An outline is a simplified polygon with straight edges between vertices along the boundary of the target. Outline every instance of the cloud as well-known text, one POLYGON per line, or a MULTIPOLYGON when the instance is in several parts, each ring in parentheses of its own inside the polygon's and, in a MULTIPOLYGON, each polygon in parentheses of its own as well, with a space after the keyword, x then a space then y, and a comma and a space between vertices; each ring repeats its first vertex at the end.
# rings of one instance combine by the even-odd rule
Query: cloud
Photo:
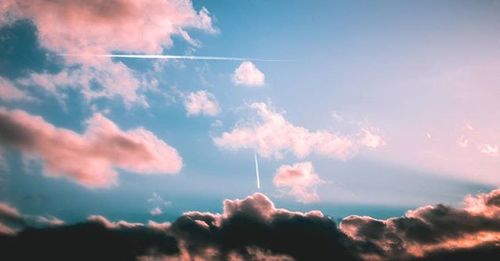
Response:
POLYGON ((157 216, 163 214, 163 210, 162 212, 161 208, 157 207, 154 208, 149 211, 150 215, 155 216, 157 216))
POLYGON ((243 260, 249 260, 249 248, 253 247, 276 255, 280 255, 297 260, 348 260, 352 257, 344 244, 346 238, 337 228, 334 221, 326 217, 320 211, 313 211, 305 213, 293 212, 283 209, 276 208, 272 202, 263 194, 257 193, 240 200, 224 200, 224 212, 220 214, 193 212, 186 213, 175 221, 170 228, 187 250, 192 258, 206 255, 207 249, 216 249, 211 253, 217 255, 216 260, 226 260, 228 255, 235 253, 244 257, 243 260))
POLYGON ((118 126, 101 114, 96 114, 87 121, 87 129, 81 135, 70 130, 62 128, 58 128, 47 122, 41 117, 32 115, 20 110, 8 110, 0 107, 0 144, 20 150, 25 156, 40 158, 43 164, 45 175, 52 177, 65 177, 84 186, 92 188, 97 187, 107 187, 117 184, 117 175, 115 168, 121 169, 142 174, 170 174, 179 172, 182 166, 182 160, 176 150, 147 130, 142 128, 125 131, 120 130, 118 126))
POLYGON ((64 222, 61 220, 54 217, 38 216, 26 215, 22 214, 14 207, 4 202, 0 202, 0 237, 3 235, 14 235, 20 231, 29 227, 48 227, 62 225, 64 222))
POLYGON ((144 84, 135 77, 130 69, 120 62, 113 62, 105 60, 101 60, 92 66, 83 65, 82 67, 64 69, 56 74, 46 73, 32 73, 28 77, 17 80, 21 85, 28 86, 34 86, 43 88, 44 90, 63 101, 65 97, 62 91, 65 89, 70 88, 81 92, 87 101, 90 101, 97 98, 108 98, 119 97, 128 105, 135 103, 141 104, 147 106, 146 98, 138 92, 144 84), (96 84, 103 87, 101 88, 96 88, 96 84))
POLYGON ((136 1, 117 0, 105 1, 96 0, 86 1, 53 1, 33 0, 23 1, 7 0, 2 9, 0 15, 11 21, 19 19, 30 19, 37 28, 41 45, 51 50, 62 53, 109 53, 114 51, 160 53, 164 47, 172 45, 172 36, 183 33, 186 28, 196 28, 211 33, 216 31, 212 25, 212 20, 207 9, 203 7, 198 13, 194 10, 190 0, 174 0, 158 1, 154 0, 136 1))
POLYGON ((220 112, 220 108, 218 103, 214 95, 204 90, 199 90, 201 91, 193 92, 189 93, 184 99, 184 105, 188 116, 195 115, 202 115, 215 116, 220 112))
POLYGON ((14 235, 0 235, 2 246, 1 256, 16 260, 90 260, 135 260, 140 256, 148 254, 177 254, 179 250, 175 239, 157 226, 153 226, 123 222, 112 222, 101 216, 93 216, 86 221, 78 224, 43 228, 29 228, 14 235))
POLYGON ((15 87, 12 82, 2 77, 0 77, 0 100, 7 101, 28 101, 33 100, 33 98, 23 91, 15 87))
POLYGON ((311 162, 301 162, 293 165, 282 165, 276 172, 273 183, 277 188, 286 190, 286 194, 288 194, 295 197, 299 202, 307 203, 319 201, 319 197, 316 191, 316 186, 324 182, 315 172, 311 162))
MULTIPOLYGON (((56 53, 79 54, 106 54, 114 52, 151 53, 161 53, 164 48, 172 47, 172 36, 180 35, 192 43, 198 43, 185 31, 192 27, 209 33, 218 32, 212 25, 212 19, 207 9, 203 7, 200 11, 195 11, 190 0, 172 0, 158 1, 154 0, 138 1, 117 0, 105 1, 96 0, 86 1, 54 1, 32 0, 23 1, 7 0, 2 2, 0 10, 0 27, 16 20, 27 19, 32 21, 36 28, 39 42, 41 46, 56 53)), ((62 88, 74 88, 81 91, 88 100, 100 97, 121 97, 126 105, 135 104, 147 105, 143 96, 139 92, 146 83, 141 82, 127 66, 120 62, 113 62, 111 58, 93 57, 85 56, 64 56, 65 62, 69 66, 54 74, 50 73, 34 74, 24 80, 25 83, 37 84, 55 94, 62 88), (95 91, 93 87, 96 83, 103 89, 95 91)))
POLYGON ((303 158, 313 153, 326 156, 333 158, 345 159, 350 157, 357 153, 359 149, 366 147, 373 148, 383 145, 383 139, 374 133, 367 130, 357 137, 353 137, 341 136, 336 133, 330 131, 324 130, 311 131, 303 127, 296 126, 286 120, 283 113, 277 112, 264 103, 253 103, 249 107, 255 110, 260 121, 254 123, 249 121, 237 126, 231 132, 225 132, 219 137, 213 138, 214 143, 221 148, 232 150, 245 149, 254 149, 261 157, 269 157, 282 158, 287 151, 299 158, 303 158))
POLYGON ((479 146, 479 149, 480 153, 490 156, 494 157, 498 155, 498 146, 496 145, 487 144, 483 144, 479 146))
POLYGON ((494 190, 489 193, 476 196, 470 196, 466 198, 464 208, 456 208, 439 204, 421 207, 407 212, 403 217, 380 220, 363 216, 350 216, 343 219, 340 225, 341 230, 357 242, 362 255, 366 258, 375 256, 384 259, 407 259, 411 257, 423 257, 438 252, 442 254, 446 252, 452 252, 462 249, 469 249, 492 243, 497 244, 500 239, 500 190, 494 190))
POLYGON ((236 85, 241 85, 253 87, 259 87, 265 85, 265 75, 253 63, 249 61, 245 61, 240 64, 235 70, 232 77, 233 83, 236 85))
MULTIPOLYGON (((150 221, 146 224, 119 221, 115 222, 98 215, 90 216, 86 221, 71 225, 61 225, 38 228, 28 227, 14 234, 0 234, 0 242, 4 250, 0 253, 0 257, 15 257, 20 260, 42 259, 47 260, 73 260, 75 255, 85 260, 217 260, 412 260, 461 260, 465 257, 493 257, 498 256, 498 241, 500 237, 500 190, 494 190, 489 193, 466 197, 463 209, 443 205, 425 206, 409 212, 402 217, 379 220, 370 217, 350 216, 341 221, 340 230, 332 219, 323 215, 320 211, 298 212, 277 208, 269 198, 258 192, 243 199, 225 200, 222 213, 197 212, 186 212, 172 223, 158 223, 150 221)), ((0 218, 4 215, 17 219, 21 214, 10 206, 3 212, 0 204, 0 218)))

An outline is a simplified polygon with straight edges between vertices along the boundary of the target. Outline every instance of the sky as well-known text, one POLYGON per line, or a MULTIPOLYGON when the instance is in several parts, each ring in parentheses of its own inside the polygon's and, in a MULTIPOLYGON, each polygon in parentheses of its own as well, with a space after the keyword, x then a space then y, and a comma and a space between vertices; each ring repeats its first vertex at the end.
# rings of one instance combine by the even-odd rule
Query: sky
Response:
POLYGON ((368 216, 379 219, 402 216, 409 210, 440 203, 461 208, 467 195, 486 195, 499 187, 500 106, 500 2, 496 1, 273 1, 192 1, 74 1, 8 0, 0 2, 0 201, 28 216, 52 217, 67 223, 75 223, 94 215, 131 222, 173 222, 182 214, 193 210, 221 213, 224 199, 244 198, 258 191, 266 198, 251 199, 302 212, 317 210, 337 221, 351 215, 368 216), (256 183, 255 156, 258 163, 260 189, 256 183))

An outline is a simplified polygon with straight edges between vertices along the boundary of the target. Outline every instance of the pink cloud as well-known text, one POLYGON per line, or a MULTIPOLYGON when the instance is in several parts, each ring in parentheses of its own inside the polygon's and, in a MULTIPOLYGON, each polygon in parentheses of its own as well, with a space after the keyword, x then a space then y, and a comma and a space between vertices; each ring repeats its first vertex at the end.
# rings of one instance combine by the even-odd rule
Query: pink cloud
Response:
POLYGON ((9 101, 28 101, 33 99, 33 98, 23 91, 15 87, 12 82, 2 77, 0 77, 0 100, 9 101))
MULTIPOLYGON (((200 11, 195 11, 190 0, 166 0, 162 1, 152 0, 137 1, 117 0, 103 1, 99 0, 81 1, 54 1, 32 0, 23 1, 7 0, 0 5, 0 16, 1 26, 19 19, 30 19, 37 28, 37 33, 41 46, 58 53, 81 54, 105 54, 115 52, 161 53, 163 49, 173 45, 172 35, 180 35, 189 42, 196 43, 185 30, 191 28, 197 29, 210 33, 218 32, 212 25, 212 19, 207 9, 203 7, 200 11)), ((113 62, 108 58, 98 58, 87 56, 66 56, 65 60, 68 65, 82 65, 76 68, 67 68, 56 74, 35 74, 24 80, 30 83, 34 83, 56 94, 61 87, 69 87, 81 90, 87 99, 102 97, 119 96, 127 104, 137 103, 147 105, 142 95, 138 93, 142 86, 140 81, 127 66, 120 62, 113 62), (103 90, 94 91, 91 87, 93 80, 101 86, 103 90)))
POLYGON ((203 90, 195 92, 193 92, 187 95, 184 100, 184 105, 188 116, 193 115, 200 115, 200 114, 204 115, 215 116, 220 112, 220 108, 218 102, 213 94, 203 90))
POLYGON ((483 144, 479 146, 479 151, 483 154, 490 156, 497 156, 498 154, 498 146, 496 145, 487 144, 483 144))
POLYGON ((225 132, 219 137, 213 138, 214 143, 221 148, 233 150, 242 149, 255 149, 260 156, 269 157, 282 158, 285 152, 290 152, 299 158, 303 158, 313 153, 334 158, 346 159, 357 153, 360 148, 374 148, 382 145, 383 139, 372 132, 365 131, 361 137, 355 137, 341 136, 331 131, 323 130, 311 131, 303 127, 296 126, 286 120, 283 114, 275 111, 264 103, 253 103, 249 107, 255 110, 260 120, 256 123, 252 122, 245 122, 237 126, 231 132, 225 132))
POLYGON ((319 196, 316 191, 316 187, 323 182, 315 171, 311 162, 303 162, 292 165, 282 165, 276 172, 273 182, 277 188, 287 190, 286 193, 295 197, 299 201, 305 203, 315 202, 319 201, 319 196))
POLYGON ((66 88, 71 88, 79 91, 83 94, 87 101, 97 98, 106 97, 108 98, 117 97, 121 98, 125 104, 139 103, 145 106, 147 106, 144 96, 138 93, 142 85, 140 81, 136 79, 132 71, 121 62, 112 62, 105 59, 96 62, 92 66, 84 65, 78 68, 64 69, 57 74, 43 73, 33 73, 28 77, 19 80, 19 83, 26 86, 37 86, 42 88, 59 98, 63 100, 64 96, 60 91, 66 88), (99 89, 92 87, 96 83, 103 87, 99 89))
POLYGON ((235 70, 232 77, 233 83, 237 85, 241 85, 255 87, 263 86, 265 83, 265 76, 252 62, 246 61, 240 64, 235 70))
POLYGON ((67 129, 58 128, 47 122, 41 117, 32 115, 20 110, 10 111, 0 107, 0 142, 7 147, 12 147, 20 150, 27 156, 41 159, 46 175, 52 177, 64 177, 87 187, 107 187, 117 184, 117 175, 115 168, 143 174, 171 174, 179 172, 182 166, 182 160, 176 150, 147 130, 141 128, 125 131, 120 130, 112 121, 100 114, 96 114, 87 121, 87 128, 83 134, 79 134, 67 129))
POLYGON ((98 0, 82 1, 50 1, 36 0, 20 1, 8 0, 3 5, 0 16, 7 17, 11 20, 20 19, 31 19, 37 28, 40 41, 43 46, 51 50, 66 53, 106 53, 114 51, 160 53, 164 47, 172 45, 172 36, 180 33, 186 28, 195 28, 210 32, 216 32, 212 25, 212 20, 207 9, 203 8, 198 12, 194 10, 190 0, 168 0, 162 1, 150 0, 136 1, 118 0, 102 1, 98 0))
POLYGON ((500 239, 499 221, 500 209, 500 190, 494 190, 488 193, 475 196, 466 196, 464 208, 456 208, 440 204, 424 206, 407 212, 403 217, 380 220, 365 216, 350 216, 343 219, 339 228, 350 237, 360 242, 368 242, 379 248, 384 253, 367 253, 363 257, 369 260, 372 254, 379 257, 388 256, 398 259, 408 259, 408 257, 422 257, 429 253, 447 250, 471 248, 489 243, 497 243, 500 239))

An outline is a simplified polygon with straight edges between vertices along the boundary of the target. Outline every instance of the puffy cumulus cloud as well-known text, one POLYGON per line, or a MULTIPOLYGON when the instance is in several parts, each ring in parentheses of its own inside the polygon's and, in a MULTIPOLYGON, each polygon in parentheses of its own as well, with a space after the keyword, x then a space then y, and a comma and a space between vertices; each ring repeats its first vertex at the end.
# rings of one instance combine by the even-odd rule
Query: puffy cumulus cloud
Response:
POLYGON ((496 245, 496 253, 499 253, 498 245, 500 241, 500 190, 494 190, 487 194, 481 194, 475 197, 470 196, 466 198, 464 208, 458 208, 442 205, 425 206, 408 212, 403 217, 380 220, 369 217, 357 216, 350 216, 343 219, 340 225, 341 230, 354 240, 362 256, 368 259, 405 259, 418 257, 423 258, 437 256, 453 256, 465 251, 480 251, 484 246, 496 245))
POLYGON ((188 116, 193 115, 204 115, 215 116, 220 112, 220 108, 216 98, 213 94, 208 92, 204 90, 199 91, 190 93, 184 98, 184 105, 188 116))
POLYGON ((286 120, 283 114, 274 110, 264 103, 253 103, 249 107, 255 110, 259 119, 257 122, 248 121, 236 126, 231 132, 225 132, 219 137, 213 138, 214 143, 221 148, 233 150, 242 149, 254 149, 260 156, 269 157, 281 158, 285 152, 290 152, 299 158, 303 158, 312 153, 323 155, 334 158, 346 159, 356 154, 358 150, 365 147, 374 149, 379 146, 383 145, 383 139, 372 131, 364 130, 361 134, 354 137, 342 136, 336 133, 330 131, 324 130, 311 131, 303 127, 296 126, 286 120))
MULTIPOLYGON (((403 217, 379 220, 368 217, 351 216, 344 219, 339 229, 333 220, 318 211, 303 213, 278 208, 264 194, 256 193, 243 199, 225 200, 222 214, 196 211, 186 212, 172 223, 158 223, 151 221, 145 224, 122 221, 110 221, 106 217, 95 215, 83 222, 72 225, 63 225, 34 228, 29 227, 14 234, 0 234, 0 258, 23 260, 41 259, 46 260, 69 260, 77 256, 84 260, 140 260, 144 261, 175 260, 383 260, 461 260, 465 257, 486 258, 480 260, 495 260, 499 253, 499 232, 500 190, 495 190, 490 193, 467 197, 464 207, 459 209, 440 205, 423 207, 409 212, 403 217)), ((13 208, 0 206, 0 215, 15 220, 19 219, 20 213, 13 208)))
POLYGON ((28 215, 22 214, 14 207, 4 202, 0 202, 0 237, 4 235, 15 235, 19 231, 24 229, 28 227, 42 227, 62 225, 64 222, 61 220, 54 217, 38 216, 28 215))
POLYGON ((161 1, 153 0, 139 1, 117 0, 106 1, 96 0, 86 1, 78 0, 74 1, 14 0, 5 0, 0 6, 0 26, 4 25, 16 20, 25 19, 31 20, 37 29, 37 35, 41 46, 51 51, 59 53, 78 54, 84 56, 64 56, 66 63, 70 66, 55 74, 35 74, 24 81, 38 84, 47 89, 58 89, 62 87, 72 87, 82 91, 87 98, 118 96, 127 104, 139 104, 146 105, 143 97, 139 92, 147 83, 141 82, 127 66, 119 62, 113 62, 108 58, 98 58, 84 55, 88 54, 105 54, 115 52, 161 53, 163 49, 173 45, 172 36, 179 35, 191 43, 198 44, 196 40, 192 39, 186 31, 190 28, 200 29, 205 32, 212 33, 217 31, 212 24, 212 19, 207 9, 202 7, 200 11, 195 11, 190 0, 167 0, 161 1), (104 90, 93 91, 96 84, 104 90))
POLYGON ((28 101, 33 99, 33 98, 23 91, 15 87, 12 82, 2 77, 0 77, 0 100, 7 101, 28 101))
POLYGON ((263 194, 257 193, 241 200, 224 200, 224 212, 220 214, 193 212, 186 213, 175 221, 171 227, 172 231, 183 245, 192 258, 200 257, 205 259, 207 252, 211 255, 209 260, 229 260, 228 256, 235 255, 239 256, 246 260, 251 260, 251 249, 258 249, 268 255, 282 257, 286 259, 307 260, 348 260, 353 258, 345 246, 347 238, 337 229, 334 221, 326 217, 320 211, 313 211, 305 213, 293 212, 283 209, 276 208, 272 202, 263 194))
POLYGON ((233 83, 236 85, 241 85, 253 87, 259 87, 265 85, 265 77, 264 73, 257 68, 253 63, 249 61, 245 61, 240 64, 235 70, 232 76, 233 83))
POLYGON ((7 110, 0 107, 0 143, 3 147, 19 149, 24 155, 41 159, 43 164, 45 175, 52 177, 65 177, 87 187, 107 187, 117 183, 117 175, 115 168, 122 169, 143 174, 153 174, 176 173, 182 168, 182 160, 176 150, 147 130, 140 128, 126 131, 122 131, 118 126, 101 114, 96 114, 87 121, 87 129, 82 135, 63 128, 58 128, 47 122, 41 117, 32 115, 20 110, 7 110))
POLYGON ((273 183, 278 189, 285 189, 286 193, 295 197, 299 202, 307 203, 319 201, 319 196, 316 191, 316 187, 323 182, 315 172, 311 162, 301 162, 293 165, 282 165, 276 172, 273 183))

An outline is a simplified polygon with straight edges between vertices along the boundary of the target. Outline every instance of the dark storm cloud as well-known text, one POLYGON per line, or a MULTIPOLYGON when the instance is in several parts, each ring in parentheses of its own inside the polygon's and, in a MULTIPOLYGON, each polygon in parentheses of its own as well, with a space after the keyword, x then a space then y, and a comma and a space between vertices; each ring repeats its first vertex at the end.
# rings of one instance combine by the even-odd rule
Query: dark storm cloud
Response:
MULTIPOLYGON (((0 256, 16 260, 35 259, 50 260, 173 260, 354 260, 460 260, 464 258, 478 258, 482 260, 494 260, 500 253, 500 208, 498 201, 500 190, 495 190, 490 193, 467 197, 463 208, 455 208, 443 205, 425 206, 409 212, 403 217, 379 220, 368 217, 350 216, 341 221, 340 230, 333 220, 318 211, 303 213, 276 208, 266 195, 257 193, 241 200, 225 200, 222 214, 203 212, 187 212, 172 223, 129 223, 124 221, 112 222, 101 216, 92 216, 85 222, 72 225, 61 225, 43 228, 28 228, 17 233, 0 236, 0 256)), ((23 217, 16 209, 8 208, 0 209, 0 214, 15 221, 23 217)))

